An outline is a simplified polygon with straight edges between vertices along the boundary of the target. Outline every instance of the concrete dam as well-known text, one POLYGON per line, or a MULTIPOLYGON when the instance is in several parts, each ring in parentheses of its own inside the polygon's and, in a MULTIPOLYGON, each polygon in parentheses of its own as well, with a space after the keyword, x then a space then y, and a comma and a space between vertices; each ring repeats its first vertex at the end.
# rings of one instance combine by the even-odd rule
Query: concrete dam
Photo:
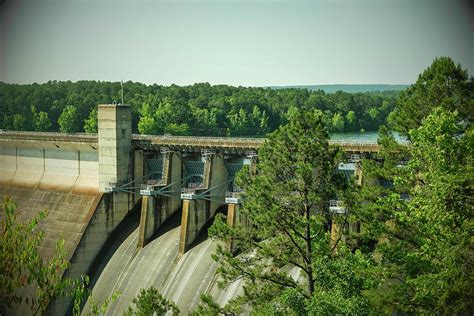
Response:
MULTIPOLYGON (((114 105, 98 105, 98 134, 74 134, 0 131, 0 192, 11 196, 18 206, 18 219, 29 219, 42 210, 48 210, 48 217, 39 226, 46 233, 40 250, 43 257, 50 257, 54 252, 56 240, 63 238, 71 264, 66 274, 70 276, 90 275, 94 300, 101 301, 117 290, 123 294, 109 308, 109 315, 122 314, 142 288, 154 286, 166 297, 176 302, 183 314, 198 305, 201 292, 211 294, 219 303, 224 304, 241 291, 241 284, 235 284, 224 290, 218 289, 215 274, 217 264, 210 258, 216 246, 215 242, 207 238, 207 228, 217 212, 225 213, 229 225, 239 220, 240 191, 233 184, 235 174, 245 165, 253 166, 264 139, 133 135, 131 128, 131 111, 129 105, 114 105)), ((361 156, 379 151, 378 145, 369 143, 339 143, 346 153, 348 162, 340 165, 340 171, 362 177, 358 162, 361 156)), ((65 315, 71 307, 71 302, 65 298, 51 303, 49 314, 65 315)), ((31 314, 28 307, 21 305, 11 313, 19 315, 31 314)))

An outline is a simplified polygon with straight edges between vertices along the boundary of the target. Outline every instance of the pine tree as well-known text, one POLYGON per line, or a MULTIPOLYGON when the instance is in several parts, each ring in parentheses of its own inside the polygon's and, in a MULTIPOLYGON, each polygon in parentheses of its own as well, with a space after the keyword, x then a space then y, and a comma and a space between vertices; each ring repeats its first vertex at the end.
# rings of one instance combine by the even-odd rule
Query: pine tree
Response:
POLYGON ((381 129, 380 143, 383 149, 373 161, 363 161, 364 185, 358 197, 356 216, 362 223, 361 244, 364 251, 371 251, 376 263, 371 269, 380 284, 367 294, 376 313, 391 313, 397 311, 418 314, 470 314, 474 311, 473 270, 473 218, 474 212, 472 200, 474 185, 473 181, 474 137, 468 105, 473 103, 472 95, 460 95, 466 84, 465 80, 454 80, 448 78, 458 78, 460 66, 447 68, 441 66, 451 65, 448 58, 437 59, 421 76, 419 80, 402 95, 395 113, 403 113, 403 117, 411 117, 402 123, 410 142, 404 145, 397 143, 392 135, 385 129, 381 129))
MULTIPOLYGON (((225 247, 219 247, 214 259, 221 263, 219 271, 225 285, 239 278, 245 279, 244 294, 232 302, 231 307, 249 303, 256 312, 279 311, 284 314, 291 311, 295 313, 305 312, 313 296, 327 294, 332 290, 323 284, 329 278, 339 280, 339 276, 331 275, 322 276, 318 268, 323 268, 325 260, 345 259, 344 255, 353 256, 350 252, 341 251, 339 258, 330 243, 329 225, 331 218, 329 211, 329 201, 338 191, 340 197, 348 187, 344 179, 334 172, 340 157, 340 150, 328 144, 329 137, 323 122, 323 114, 318 111, 301 111, 291 110, 289 124, 282 127, 270 135, 259 152, 258 173, 254 176, 244 171, 238 181, 243 188, 245 193, 241 216, 245 218, 251 225, 237 224, 231 228, 219 216, 210 230, 212 236, 224 241, 234 240, 239 253, 236 257, 225 247), (301 275, 295 279, 292 274, 301 275)), ((355 291, 338 292, 343 300, 354 301, 351 296, 360 294, 360 287, 355 291)), ((349 272, 345 277, 347 281, 352 278, 353 274, 349 272)))
POLYGON ((397 102, 396 108, 390 117, 395 129, 399 130, 407 134, 409 130, 419 127, 423 119, 429 115, 435 107, 441 107, 450 111, 458 111, 462 118, 466 118, 468 122, 472 122, 474 111, 474 83, 472 77, 470 78, 467 71, 463 69, 460 64, 456 64, 448 57, 441 57, 435 59, 431 65, 419 75, 418 80, 406 90, 401 93, 397 102))

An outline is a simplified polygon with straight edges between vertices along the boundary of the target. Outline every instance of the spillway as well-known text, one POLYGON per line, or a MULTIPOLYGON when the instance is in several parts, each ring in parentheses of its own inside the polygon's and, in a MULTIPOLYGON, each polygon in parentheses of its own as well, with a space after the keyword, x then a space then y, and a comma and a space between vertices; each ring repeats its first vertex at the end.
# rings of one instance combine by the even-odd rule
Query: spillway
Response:
MULTIPOLYGON (((196 308, 200 301, 201 292, 211 294, 222 305, 235 296, 241 291, 241 284, 237 283, 224 290, 218 289, 215 274, 217 267, 211 256, 215 251, 217 242, 207 238, 205 229, 184 255, 178 255, 180 228, 180 214, 174 214, 159 230, 149 243, 143 248, 137 248, 138 236, 138 229, 134 230, 123 242, 118 248, 108 262, 96 282, 92 292, 94 300, 100 302, 116 291, 121 293, 120 297, 110 306, 107 312, 108 315, 121 315, 130 305, 134 297, 138 295, 141 289, 153 286, 158 289, 160 293, 177 304, 183 314, 196 308)), ((85 307, 84 312, 88 311, 90 307, 88 302, 85 307)))

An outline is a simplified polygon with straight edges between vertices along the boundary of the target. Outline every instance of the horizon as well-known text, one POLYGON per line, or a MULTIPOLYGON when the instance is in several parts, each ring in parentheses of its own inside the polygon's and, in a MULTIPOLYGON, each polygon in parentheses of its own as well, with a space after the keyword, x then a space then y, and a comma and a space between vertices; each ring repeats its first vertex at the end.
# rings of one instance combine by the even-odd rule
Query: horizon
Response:
MULTIPOLYGON (((224 83, 218 83, 214 84, 209 82, 195 82, 190 84, 186 84, 182 85, 173 83, 167 84, 162 84, 154 82, 152 83, 146 83, 138 81, 130 80, 123 80, 124 85, 126 82, 137 83, 143 84, 147 86, 157 84, 155 85, 166 86, 176 85, 181 87, 190 86, 197 84, 209 84, 210 86, 229 85, 227 86, 250 88, 285 88, 300 87, 323 86, 374 86, 372 85, 381 86, 409 86, 415 82, 409 83, 336 83, 314 84, 294 84, 270 85, 249 86, 228 84, 224 83)), ((23 83, 7 82, 0 79, 0 83, 9 84, 25 85, 29 85, 38 84, 38 85, 45 84, 52 81, 63 82, 67 82, 76 83, 82 81, 93 81, 100 82, 119 83, 122 81, 105 80, 93 79, 63 80, 52 79, 48 79, 41 82, 31 82, 23 83)))
POLYGON ((257 87, 347 84, 379 84, 402 85, 413 83, 424 69, 429 66, 435 57, 448 56, 470 73, 474 73, 473 40, 469 33, 474 27, 474 5, 468 1, 449 1, 445 0, 423 1, 364 0, 356 3, 348 1, 304 1, 262 0, 254 2, 246 1, 145 1, 73 0, 67 1, 49 0, 37 1, 4 1, 0 6, 0 81, 19 84, 42 83, 51 80, 67 81, 94 80, 116 82, 121 80, 168 86, 172 84, 183 86, 204 82, 214 85, 224 84, 234 86, 257 87))

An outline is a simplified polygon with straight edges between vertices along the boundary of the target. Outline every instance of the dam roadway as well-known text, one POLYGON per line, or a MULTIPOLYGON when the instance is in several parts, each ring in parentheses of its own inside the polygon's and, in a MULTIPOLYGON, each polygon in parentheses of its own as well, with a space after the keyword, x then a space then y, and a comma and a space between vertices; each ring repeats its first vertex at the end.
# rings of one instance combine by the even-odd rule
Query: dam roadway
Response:
MULTIPOLYGON (((74 276, 89 274, 92 280, 94 299, 101 301, 117 290, 124 294, 111 306, 110 315, 123 312, 140 289, 153 285, 168 298, 174 300, 183 312, 196 308, 201 293, 212 294, 218 302, 224 303, 241 291, 238 283, 225 290, 217 289, 215 275, 216 266, 211 257, 217 244, 206 237, 207 228, 217 212, 226 213, 229 225, 239 221, 240 192, 233 183, 234 176, 243 165, 253 166, 265 139, 251 138, 225 138, 170 136, 132 135, 130 106, 125 105, 99 105, 98 117, 99 134, 72 134, 0 131, 0 193, 11 195, 18 205, 20 219, 29 219, 43 209, 48 210, 49 216, 41 225, 46 235, 40 249, 42 256, 47 257, 53 253, 55 241, 61 238, 65 239, 65 248, 72 265, 65 275, 74 276)), ((360 178, 361 171, 357 162, 363 155, 368 156, 380 149, 376 143, 337 142, 346 153, 348 162, 341 170, 360 178)), ((48 314, 64 315, 71 306, 68 299, 59 299, 49 306, 48 314)), ((19 315, 28 314, 29 310, 23 305, 9 312, 19 315)))

